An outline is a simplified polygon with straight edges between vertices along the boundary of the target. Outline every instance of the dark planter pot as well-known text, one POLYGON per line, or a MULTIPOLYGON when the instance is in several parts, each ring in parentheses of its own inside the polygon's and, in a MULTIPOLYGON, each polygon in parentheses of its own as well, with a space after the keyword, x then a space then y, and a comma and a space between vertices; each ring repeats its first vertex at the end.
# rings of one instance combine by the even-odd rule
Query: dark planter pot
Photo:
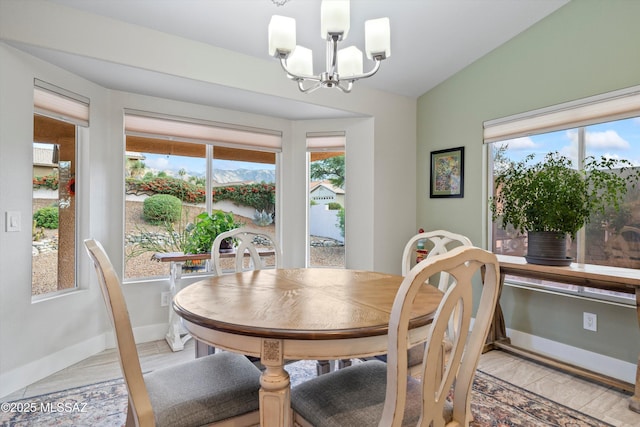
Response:
POLYGON ((540 265, 565 266, 570 265, 573 259, 567 256, 567 237, 565 233, 544 231, 540 232, 528 232, 528 249, 525 258, 528 263, 540 265))
POLYGON ((221 241, 220 244, 219 252, 222 253, 228 253, 233 252, 234 248, 234 243, 233 238, 228 238, 221 241))

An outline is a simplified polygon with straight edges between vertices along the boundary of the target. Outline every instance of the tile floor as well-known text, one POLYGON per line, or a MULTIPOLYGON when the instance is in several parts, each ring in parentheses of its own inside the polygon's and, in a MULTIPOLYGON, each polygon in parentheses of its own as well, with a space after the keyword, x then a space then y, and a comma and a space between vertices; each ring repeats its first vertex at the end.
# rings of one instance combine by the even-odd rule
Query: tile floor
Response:
MULTIPOLYGON (((629 394, 572 376, 501 351, 492 351, 481 356, 479 369, 500 378, 569 407, 573 408, 618 427, 640 427, 640 414, 628 410, 629 394)), ((119 377, 121 376, 116 351, 112 349, 100 353, 0 399, 6 401, 24 398, 119 377)), ((139 344, 138 349, 143 371, 151 370, 157 367, 192 359, 195 355, 194 341, 190 340, 183 351, 173 353, 164 340, 139 344)))

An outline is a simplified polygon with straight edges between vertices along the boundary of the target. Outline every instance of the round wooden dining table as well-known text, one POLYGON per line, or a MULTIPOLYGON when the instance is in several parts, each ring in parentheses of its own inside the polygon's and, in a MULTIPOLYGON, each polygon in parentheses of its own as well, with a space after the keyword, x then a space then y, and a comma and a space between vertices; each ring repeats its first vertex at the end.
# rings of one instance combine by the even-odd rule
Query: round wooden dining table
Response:
MULTIPOLYGON (((194 283, 179 291, 173 301, 173 309, 183 318, 186 329, 197 339, 215 347, 259 358, 265 368, 261 377, 260 404, 260 423, 261 427, 292 426, 289 375, 284 368, 285 360, 311 360, 344 359, 372 356, 386 353, 389 318, 396 293, 403 280, 402 276, 360 270, 317 268, 300 268, 296 269, 268 269, 211 277, 194 283)), ((413 345, 424 341, 442 295, 436 287, 425 285, 416 298, 410 322, 410 340, 413 345)))

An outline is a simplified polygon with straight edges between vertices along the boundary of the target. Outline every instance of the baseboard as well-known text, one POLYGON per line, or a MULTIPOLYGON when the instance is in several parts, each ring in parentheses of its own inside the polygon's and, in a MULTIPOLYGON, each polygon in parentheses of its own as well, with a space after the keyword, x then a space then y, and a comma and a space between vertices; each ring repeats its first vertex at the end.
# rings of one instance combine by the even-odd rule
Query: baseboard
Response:
MULTIPOLYGON (((5 396, 83 360, 107 349, 115 347, 115 339, 112 330, 65 348, 61 350, 7 372, 0 374, 0 396, 5 396)), ((134 337, 137 344, 164 339, 168 327, 168 323, 162 323, 134 328, 134 337)))
POLYGON ((29 385, 65 368, 81 361, 105 349, 106 347, 106 334, 102 334, 65 348, 61 350, 7 372, 0 374, 0 396, 5 396, 29 385))
MULTIPOLYGON (((138 344, 152 341, 163 340, 168 330, 168 323, 163 323, 159 324, 155 324, 138 327, 133 328, 134 335, 134 339, 137 345, 138 344)), ((113 331, 109 331, 105 333, 106 339, 106 349, 111 348, 115 348, 115 339, 113 331)))
POLYGON ((162 324, 157 324, 134 328, 134 337, 137 344, 151 341, 155 341, 164 339, 169 327, 169 323, 160 323, 162 324))
POLYGON ((635 383, 636 369, 636 365, 632 363, 613 358, 608 356, 582 349, 515 330, 507 329, 507 333, 513 345, 568 363, 633 384, 635 383))

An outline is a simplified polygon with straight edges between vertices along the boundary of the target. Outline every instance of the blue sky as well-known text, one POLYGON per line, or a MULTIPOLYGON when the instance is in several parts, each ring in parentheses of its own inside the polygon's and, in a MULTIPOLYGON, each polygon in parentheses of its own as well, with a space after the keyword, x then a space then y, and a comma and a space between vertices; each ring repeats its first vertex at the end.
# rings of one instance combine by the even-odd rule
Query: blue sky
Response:
MULTIPOLYGON (((623 158, 627 159, 636 165, 640 165, 640 117, 595 125, 586 127, 587 154, 596 157, 604 156, 614 158, 623 158)), ((566 130, 528 137, 524 137, 502 142, 497 144, 509 144, 509 156, 512 160, 519 161, 530 153, 536 153, 536 159, 551 151, 557 151, 570 158, 575 159, 577 152, 577 130, 566 130)))

